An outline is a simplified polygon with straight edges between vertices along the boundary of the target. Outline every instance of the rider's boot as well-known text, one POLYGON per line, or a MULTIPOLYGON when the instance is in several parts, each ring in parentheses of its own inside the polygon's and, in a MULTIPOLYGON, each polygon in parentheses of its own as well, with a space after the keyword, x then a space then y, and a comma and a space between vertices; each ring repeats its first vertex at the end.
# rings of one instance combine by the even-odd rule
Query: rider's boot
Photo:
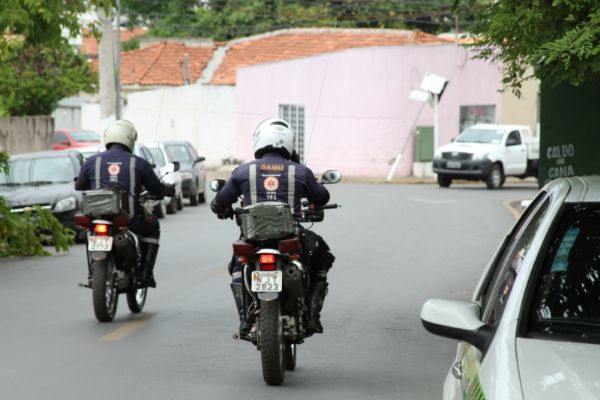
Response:
POLYGON ((240 321, 239 332, 240 336, 247 336, 252 328, 252 323, 246 320, 245 315, 244 303, 243 298, 243 287, 241 282, 231 282, 231 288, 237 309, 240 321))
POLYGON ((144 242, 142 250, 144 252, 143 257, 144 261, 143 268, 143 283, 148 287, 156 288, 156 282, 154 278, 153 271, 157 256, 159 247, 158 243, 150 243, 144 242))
POLYGON ((310 302, 309 319, 307 325, 306 330, 309 335, 316 333, 323 333, 323 327, 320 320, 320 313, 323 307, 325 297, 327 293, 328 283, 325 281, 319 281, 312 284, 310 296, 310 302))

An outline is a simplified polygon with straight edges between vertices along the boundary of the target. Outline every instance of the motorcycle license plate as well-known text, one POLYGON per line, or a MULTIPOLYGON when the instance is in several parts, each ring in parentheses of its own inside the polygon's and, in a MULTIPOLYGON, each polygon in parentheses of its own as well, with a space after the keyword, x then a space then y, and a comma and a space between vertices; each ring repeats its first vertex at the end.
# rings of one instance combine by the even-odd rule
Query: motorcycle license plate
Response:
POLYGON ((253 271, 252 274, 251 290, 254 292, 282 292, 282 271, 253 271))
POLYGON ((461 166, 461 162, 457 161, 448 161, 447 164, 447 168, 458 169, 460 169, 462 165, 461 166))
POLYGON ((88 251, 109 251, 112 249, 113 237, 109 236, 88 236, 88 251))

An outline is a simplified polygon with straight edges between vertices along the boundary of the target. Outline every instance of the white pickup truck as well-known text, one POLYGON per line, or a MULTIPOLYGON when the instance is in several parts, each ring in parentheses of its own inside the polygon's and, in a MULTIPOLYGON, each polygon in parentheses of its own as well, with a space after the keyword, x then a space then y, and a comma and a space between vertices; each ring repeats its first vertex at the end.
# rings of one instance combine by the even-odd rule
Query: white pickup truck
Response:
POLYGON ((489 189, 499 188, 503 185, 506 176, 513 176, 523 178, 530 176, 537 176, 539 153, 539 138, 532 136, 529 127, 522 125, 510 125, 478 124, 465 129, 452 143, 439 147, 434 154, 433 170, 437 175, 437 181, 440 187, 449 187, 454 179, 477 180, 485 181, 489 189))

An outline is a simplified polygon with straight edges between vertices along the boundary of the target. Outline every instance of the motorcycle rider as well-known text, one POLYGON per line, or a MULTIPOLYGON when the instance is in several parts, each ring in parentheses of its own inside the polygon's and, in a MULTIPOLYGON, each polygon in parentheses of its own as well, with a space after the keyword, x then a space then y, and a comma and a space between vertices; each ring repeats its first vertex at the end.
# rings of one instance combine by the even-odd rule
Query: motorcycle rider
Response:
MULTIPOLYGON (((242 194, 244 206, 267 201, 277 201, 289 204, 297 217, 301 217, 301 199, 306 198, 314 205, 325 205, 329 200, 330 196, 328 191, 322 184, 318 183, 312 171, 304 165, 300 164, 294 149, 295 137, 293 130, 287 122, 281 119, 267 119, 258 125, 254 133, 254 160, 241 165, 233 171, 227 183, 211 202, 211 210, 218 215, 220 219, 233 217, 232 205, 242 194)), ((327 272, 334 257, 329 252, 330 262, 328 266, 321 263, 312 263, 309 273, 311 283, 309 305, 310 309, 307 333, 323 333, 323 328, 319 319, 328 287, 327 272)), ((242 275, 242 266, 234 256, 229 268, 232 279, 231 287, 240 319, 240 336, 246 336, 252 327, 252 320, 246 321, 244 317, 242 275)), ((320 236, 300 227, 301 239, 308 236, 319 238, 320 242, 312 242, 323 249, 330 250, 320 236)), ((308 248, 306 241, 302 241, 302 259, 305 265, 314 249, 308 248)))
MULTIPOLYGON (((142 207, 138 202, 139 195, 142 191, 142 186, 152 194, 159 196, 173 196, 175 192, 173 187, 162 184, 154 172, 152 166, 145 160, 132 154, 137 135, 137 131, 132 123, 126 120, 117 120, 110 123, 104 131, 104 142, 107 150, 92 156, 85 162, 75 183, 76 190, 86 190, 104 188, 112 188, 127 191, 129 195, 129 211, 132 216, 128 228, 140 238, 142 258, 143 283, 149 287, 156 287, 153 271, 159 247, 160 228, 157 218, 153 216, 145 217, 142 207)), ((91 275, 87 278, 91 281, 91 275)))

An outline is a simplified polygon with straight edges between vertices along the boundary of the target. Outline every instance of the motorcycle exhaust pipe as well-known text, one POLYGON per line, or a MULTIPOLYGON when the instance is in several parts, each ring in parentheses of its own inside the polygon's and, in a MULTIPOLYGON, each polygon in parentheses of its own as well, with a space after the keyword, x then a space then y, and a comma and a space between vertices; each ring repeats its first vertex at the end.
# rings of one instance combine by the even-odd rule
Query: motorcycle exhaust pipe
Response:
POLYGON ((113 241, 113 245, 115 250, 119 257, 127 263, 132 260, 135 260, 136 253, 134 244, 125 233, 119 233, 114 236, 113 241))
POLYGON ((298 298, 304 296, 304 277, 302 272, 296 265, 292 264, 287 264, 283 269, 283 285, 286 291, 290 298, 298 298))

